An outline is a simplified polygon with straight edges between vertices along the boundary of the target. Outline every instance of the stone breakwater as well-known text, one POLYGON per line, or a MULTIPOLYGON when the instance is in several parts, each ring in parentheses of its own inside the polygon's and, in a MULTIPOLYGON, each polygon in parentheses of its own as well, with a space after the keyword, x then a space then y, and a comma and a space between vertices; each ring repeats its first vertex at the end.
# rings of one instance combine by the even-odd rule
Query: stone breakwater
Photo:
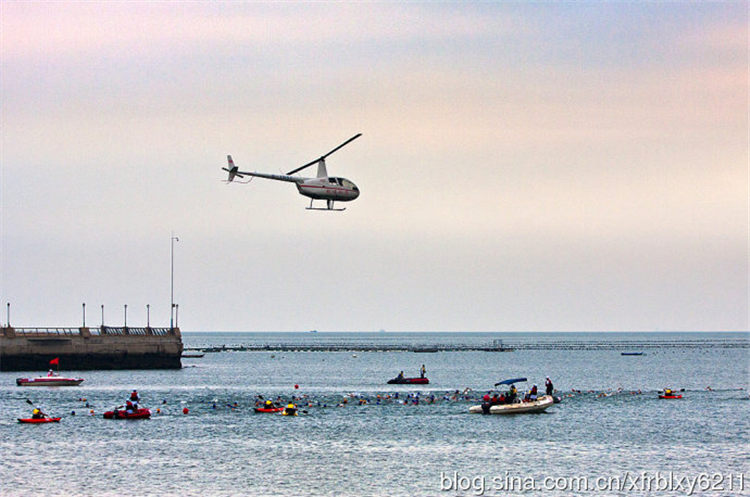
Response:
POLYGON ((0 371, 48 370, 51 359, 59 358, 62 368, 66 370, 123 369, 180 369, 183 344, 179 328, 151 328, 103 327, 96 328, 16 328, 8 327, 0 328, 0 371))

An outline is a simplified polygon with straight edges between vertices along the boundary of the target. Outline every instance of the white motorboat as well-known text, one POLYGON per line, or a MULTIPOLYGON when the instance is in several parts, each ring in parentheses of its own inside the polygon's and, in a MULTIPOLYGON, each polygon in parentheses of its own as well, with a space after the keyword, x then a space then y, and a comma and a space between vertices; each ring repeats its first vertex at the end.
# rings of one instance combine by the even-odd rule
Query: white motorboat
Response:
POLYGON ((510 414, 533 413, 542 412, 554 404, 554 398, 548 395, 544 395, 532 401, 520 401, 509 404, 484 405, 478 405, 470 407, 469 412, 477 414, 510 414))

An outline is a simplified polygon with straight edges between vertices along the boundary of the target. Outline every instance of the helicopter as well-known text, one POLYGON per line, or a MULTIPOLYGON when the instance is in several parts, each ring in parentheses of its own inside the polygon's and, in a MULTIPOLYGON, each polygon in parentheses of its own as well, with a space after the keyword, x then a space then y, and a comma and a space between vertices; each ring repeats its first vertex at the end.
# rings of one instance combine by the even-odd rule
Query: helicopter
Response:
POLYGON ((363 134, 359 133, 340 145, 318 158, 283 175, 254 172, 239 171, 231 156, 227 155, 228 167, 221 168, 228 173, 227 183, 231 183, 235 178, 244 178, 245 176, 256 177, 295 183, 298 192, 302 195, 310 198, 310 206, 305 208, 309 210, 342 211, 346 208, 334 208, 334 201, 344 202, 351 201, 357 198, 360 192, 357 186, 351 181, 345 178, 328 176, 325 159, 363 134), (292 176, 296 173, 315 164, 318 164, 317 176, 312 178, 308 177, 292 176), (313 207, 313 200, 326 200, 326 207, 313 207))

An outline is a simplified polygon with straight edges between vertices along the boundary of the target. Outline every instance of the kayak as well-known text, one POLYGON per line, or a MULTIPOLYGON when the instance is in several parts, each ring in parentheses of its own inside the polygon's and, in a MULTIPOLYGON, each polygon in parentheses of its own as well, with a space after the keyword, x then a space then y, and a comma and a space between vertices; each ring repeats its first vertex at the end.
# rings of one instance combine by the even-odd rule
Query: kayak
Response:
POLYGON ((533 413, 542 412, 555 403, 552 396, 545 395, 534 401, 522 402, 518 402, 510 404, 504 404, 494 405, 484 404, 470 407, 469 412, 477 414, 510 414, 533 413))
POLYGON ((62 419, 59 417, 55 418, 17 418, 19 423, 31 423, 35 424, 40 423, 47 423, 58 422, 62 419))
POLYGON ((282 407, 274 407, 270 408, 260 407, 256 407, 255 409, 254 407, 254 412, 259 413, 275 413, 283 411, 286 408, 282 407))
POLYGON ((57 376, 45 376, 47 377, 27 378, 17 378, 16 381, 17 386, 76 386, 85 380, 81 378, 68 378, 57 376))
POLYGON ((151 412, 148 408, 140 408, 133 413, 128 413, 124 410, 120 410, 108 411, 103 414, 104 419, 146 419, 150 418, 151 412))
POLYGON ((682 394, 671 395, 659 394, 659 398, 662 399, 680 399, 682 398, 682 394))
POLYGON ((392 379, 387 382, 389 384, 429 384, 429 380, 427 378, 423 378, 396 378, 392 379))

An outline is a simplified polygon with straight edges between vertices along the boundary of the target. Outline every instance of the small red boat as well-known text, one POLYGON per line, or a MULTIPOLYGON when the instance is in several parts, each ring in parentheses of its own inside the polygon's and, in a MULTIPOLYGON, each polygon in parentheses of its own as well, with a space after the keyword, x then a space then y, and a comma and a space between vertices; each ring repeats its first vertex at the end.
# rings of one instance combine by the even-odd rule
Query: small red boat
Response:
POLYGON ((146 408, 140 408, 135 411, 130 413, 125 410, 120 410, 108 411, 103 414, 104 419, 146 419, 150 418, 151 414, 150 410, 146 408))
POLYGON ((17 418, 19 423, 31 423, 29 424, 60 422, 61 418, 59 417, 56 418, 48 417, 46 418, 17 418))
POLYGON ((400 377, 402 378, 397 377, 397 378, 392 379, 387 382, 389 384, 429 384, 429 379, 421 377, 417 378, 408 378, 400 377))
POLYGON ((254 410, 255 413, 275 413, 280 412, 284 410, 284 407, 273 407, 269 408, 261 407, 255 407, 254 410))
POLYGON ((682 394, 673 394, 669 395, 665 394, 659 394, 659 398, 662 399, 680 399, 682 398, 682 394))

